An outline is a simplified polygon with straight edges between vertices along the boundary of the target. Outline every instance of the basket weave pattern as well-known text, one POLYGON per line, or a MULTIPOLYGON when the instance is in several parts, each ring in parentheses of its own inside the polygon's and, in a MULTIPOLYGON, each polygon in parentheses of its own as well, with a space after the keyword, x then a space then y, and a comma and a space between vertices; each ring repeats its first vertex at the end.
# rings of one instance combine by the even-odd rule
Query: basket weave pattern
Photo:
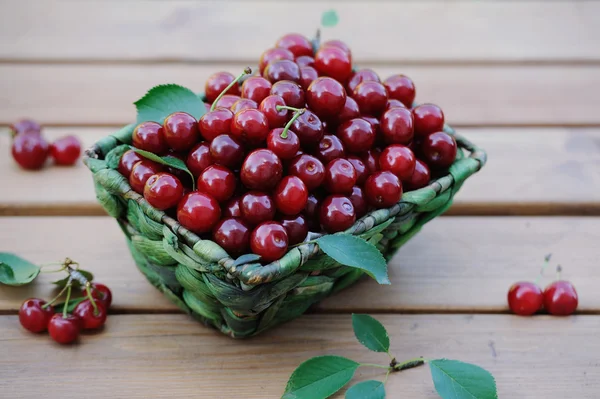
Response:
MULTIPOLYGON (((142 196, 131 189, 127 180, 116 170, 121 154, 128 149, 134 125, 128 125, 112 135, 102 139, 86 152, 84 162, 93 173, 97 199, 110 216, 116 218, 124 233, 136 264, 149 281, 184 311, 205 324, 209 325, 234 338, 251 336, 303 314, 311 305, 357 281, 364 274, 362 270, 341 265, 320 251, 316 244, 310 243, 291 248, 284 257, 267 265, 257 264, 254 257, 245 255, 234 260, 213 241, 203 239, 185 228, 164 212, 154 209, 142 196)), ((427 187, 405 193, 399 203, 390 208, 376 210, 359 219, 346 233, 360 236, 377 246, 387 260, 426 223, 449 208, 456 193, 467 178, 479 170, 486 162, 486 153, 455 133, 449 126, 444 129, 456 138, 459 148, 456 160, 446 175, 431 181, 427 187)), ((309 233, 309 239, 317 238, 319 234, 309 233)))

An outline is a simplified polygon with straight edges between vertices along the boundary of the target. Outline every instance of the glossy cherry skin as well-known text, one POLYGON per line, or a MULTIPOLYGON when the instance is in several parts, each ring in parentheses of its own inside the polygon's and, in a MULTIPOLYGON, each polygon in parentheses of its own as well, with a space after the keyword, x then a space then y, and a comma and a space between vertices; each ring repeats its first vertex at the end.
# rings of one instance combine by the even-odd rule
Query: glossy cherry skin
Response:
POLYGON ((49 321, 54 314, 54 310, 52 306, 44 308, 43 307, 47 302, 41 299, 32 298, 23 302, 19 310, 19 320, 21 325, 26 329, 34 333, 38 333, 46 331, 49 321))
POLYGON ((536 284, 529 282, 518 282, 511 286, 508 292, 507 299, 510 310, 515 314, 525 316, 531 315, 541 310, 543 303, 543 294, 540 288, 536 284))
POLYGON ((374 81, 364 81, 355 88, 352 96, 357 103, 362 114, 374 116, 379 116, 386 108, 388 99, 386 89, 381 83, 374 81))
POLYGON ((457 145, 455 139, 445 132, 435 132, 424 138, 421 147, 424 159, 431 168, 441 169, 449 167, 455 161, 457 150, 457 145))
POLYGON ((300 69, 296 63, 292 61, 283 59, 271 62, 265 69, 262 76, 272 83, 283 80, 287 80, 296 82, 300 82, 300 69))
POLYGON ((311 83, 318 78, 318 73, 314 67, 310 66, 304 66, 300 68, 300 79, 299 83, 301 87, 305 90, 307 90, 311 83))
POLYGON ((406 108, 408 109, 403 103, 398 100, 394 99, 388 97, 388 101, 386 107, 386 111, 392 108, 406 108))
POLYGON ((349 93, 353 93, 355 88, 361 83, 365 81, 381 82, 381 81, 377 73, 371 69, 365 68, 358 71, 352 75, 347 85, 347 89, 349 93))
POLYGON ((401 181, 408 181, 412 176, 416 166, 416 158, 413 152, 408 147, 398 144, 394 144, 385 148, 381 153, 379 160, 380 170, 389 171, 396 175, 401 181))
POLYGON ((398 100, 408 108, 411 108, 416 95, 416 89, 412 80, 408 77, 399 73, 398 75, 393 75, 387 78, 383 83, 388 93, 389 98, 398 100))
POLYGON ((305 101, 305 94, 303 89, 299 84, 289 80, 281 80, 273 84, 270 93, 272 95, 277 95, 281 97, 284 101, 286 105, 293 107, 300 108, 304 107, 305 101))
POLYGON ((273 197, 277 210, 281 213, 288 216, 299 214, 305 207, 308 199, 308 191, 306 186, 300 178, 296 176, 285 176, 276 187, 273 193, 273 197))
POLYGON ((198 191, 194 191, 186 195, 179 203, 177 210, 177 219, 184 227, 197 234, 201 234, 211 231, 220 218, 221 212, 218 201, 209 195, 198 191))
POLYGON ((243 220, 252 226, 267 221, 271 220, 275 217, 276 209, 274 202, 270 196, 265 193, 256 191, 250 191, 242 196, 240 203, 240 208, 243 220))
POLYGON ((50 146, 50 156, 53 158, 56 165, 60 165, 69 166, 75 164, 79 158, 81 153, 81 142, 76 136, 70 135, 55 140, 50 146))
POLYGON ((305 215, 307 224, 309 229, 318 230, 320 227, 318 222, 320 205, 322 201, 322 197, 315 193, 310 193, 308 197, 306 206, 302 213, 305 215))
POLYGON ((13 137, 22 133, 35 134, 40 135, 42 128, 39 123, 31 119, 23 119, 14 123, 9 126, 11 133, 13 137))
POLYGON ((415 136, 423 137, 431 133, 443 130, 444 122, 444 114, 439 106, 432 104, 421 104, 412 110, 414 125, 414 130, 415 136))
POLYGON ((430 171, 426 163, 419 159, 417 159, 415 165, 415 169, 410 179, 407 180, 406 183, 403 183, 407 191, 414 190, 427 186, 429 183, 431 175, 430 176, 430 171))
POLYGON ((348 152, 355 153, 360 153, 372 147, 375 141, 375 131, 372 125, 362 118, 354 118, 356 119, 348 120, 340 125, 337 130, 337 135, 343 143, 344 147, 348 152))
POLYGON ((380 151, 375 149, 371 149, 361 154, 361 158, 363 161, 367 169, 367 172, 369 175, 379 170, 379 163, 380 151))
MULTIPOLYGON (((112 293, 110 289, 105 285, 97 282, 93 282, 91 287, 92 297, 94 298, 103 305, 105 309, 109 309, 109 308, 112 303, 112 293)), ((85 288, 82 290, 84 294, 87 294, 85 288)))
POLYGON ((268 149, 257 149, 250 153, 243 162, 240 172, 241 182, 250 189, 263 191, 271 189, 277 185, 281 179, 283 174, 283 167, 281 161, 274 152, 268 149))
POLYGON ((315 68, 320 76, 329 76, 344 84, 349 79, 352 74, 352 69, 350 56, 343 50, 337 47, 331 46, 321 47, 315 56, 315 68))
POLYGON ((26 133, 17 135, 13 140, 11 149, 13 158, 21 168, 32 170, 37 170, 43 167, 47 159, 49 152, 49 145, 41 135, 26 133))
POLYGON ((226 167, 219 165, 211 165, 204 170, 200 176, 197 184, 198 190, 211 196, 219 202, 225 201, 231 198, 235 191, 236 185, 236 179, 234 173, 226 167))
POLYGON ((294 175, 299 177, 305 184, 309 191, 313 191, 323 183, 325 178, 325 168, 322 162, 315 157, 307 154, 303 154, 293 159, 288 168, 289 175, 294 175))
POLYGON ((285 35, 278 39, 275 45, 276 47, 280 47, 288 49, 289 51, 293 53, 294 57, 307 56, 313 56, 313 49, 312 44, 309 39, 302 35, 297 33, 290 33, 285 35))
POLYGON ((280 222, 286 231, 288 236, 288 245, 294 245, 300 243, 304 241, 308 233, 308 225, 305 216, 301 214, 296 215, 282 218, 280 222))
POLYGON ((337 158, 342 158, 346 155, 344 147, 341 141, 337 136, 331 135, 326 134, 320 142, 317 150, 314 154, 324 163, 322 164, 327 164, 331 161, 337 158))
POLYGON ((281 127, 284 127, 288 120, 289 111, 285 109, 277 110, 276 106, 282 106, 286 105, 286 104, 282 97, 277 95, 270 95, 261 102, 259 106, 259 110, 264 114, 267 119, 270 128, 273 129, 281 127))
POLYGON ((567 281, 560 280, 552 283, 544 290, 543 296, 545 309, 551 314, 554 315, 564 316, 573 314, 577 308, 578 304, 578 295, 573 285, 567 281))
POLYGON ((333 39, 334 40, 329 40, 322 43, 321 47, 336 47, 342 50, 347 54, 351 61, 352 57, 352 54, 350 49, 348 45, 342 41, 341 40, 333 39))
POLYGON ((248 99, 252 100, 257 103, 259 103, 270 94, 270 92, 272 85, 269 81, 262 77, 258 76, 253 76, 244 81, 241 88, 241 96, 248 99))
POLYGON ((168 115, 163 124, 164 139, 170 148, 176 151, 187 151, 198 141, 200 136, 198 126, 198 121, 190 114, 183 112, 176 112, 168 115))
POLYGON ((242 219, 230 217, 222 220, 217 224, 213 230, 213 240, 232 256, 238 256, 247 252, 250 244, 250 236, 251 232, 248 226, 242 219))
POLYGON ((190 151, 185 162, 188 168, 192 173, 195 177, 199 177, 202 172, 209 166, 215 163, 210 154, 210 144, 206 142, 202 142, 195 145, 190 151))
POLYGON ((241 197, 236 197, 231 199, 223 206, 222 210, 222 214, 223 218, 241 218, 242 216, 240 207, 241 201, 241 197))
POLYGON ((366 181, 364 187, 365 196, 369 204, 370 204, 378 208, 387 208, 392 206, 399 202, 402 196, 402 184, 398 177, 392 173, 387 171, 379 171, 369 176, 366 181))
POLYGON ((133 146, 155 154, 161 155, 167 152, 168 147, 164 137, 164 130, 161 124, 154 122, 143 122, 136 126, 133 132, 132 137, 133 146))
POLYGON ((367 167, 364 162, 360 157, 351 155, 345 158, 350 162, 354 168, 356 172, 357 176, 357 185, 363 185, 367 178, 369 174, 367 167))
POLYGON ((210 154, 215 163, 222 165, 234 170, 239 166, 240 166, 244 158, 244 148, 239 141, 227 134, 223 134, 217 137, 210 143, 210 154))
POLYGON ((285 228, 279 223, 271 221, 267 221, 257 226, 251 234, 250 243, 251 249, 253 253, 260 255, 263 262, 271 262, 280 259, 287 252, 288 244, 288 237, 285 228))
POLYGON ((292 127, 298 136, 302 147, 306 149, 316 147, 324 135, 324 127, 319 117, 309 110, 307 110, 293 122, 292 127))
POLYGON ((245 98, 241 98, 238 100, 232 105, 231 110, 234 114, 236 114, 240 111, 247 109, 256 109, 258 108, 258 104, 254 101, 250 99, 245 98))
POLYGON ((176 206, 183 195, 183 185, 177 177, 168 173, 158 173, 151 176, 146 182, 144 190, 144 198, 155 208, 161 210, 165 210, 176 206))
POLYGON ((58 313, 53 315, 48 324, 48 332, 52 339, 58 343, 63 344, 70 344, 78 339, 80 332, 81 320, 77 316, 69 314, 65 319, 62 313, 58 313))
POLYGON ((265 141, 270 130, 268 121, 265 115, 260 111, 256 109, 245 109, 235 114, 231 126, 231 135, 237 139, 252 144, 257 144, 265 141))
POLYGON ((296 64, 301 68, 306 67, 314 67, 314 57, 306 55, 302 55, 304 56, 296 57, 295 60, 296 64))
POLYGON ((357 181, 357 175, 355 170, 351 163, 347 159, 338 158, 328 163, 325 169, 325 175, 324 186, 331 194, 347 194, 351 193, 353 187, 357 181))
POLYGON ((73 314, 80 319, 81 327, 85 330, 92 330, 97 329, 101 327, 105 324, 107 316, 106 310, 103 304, 98 301, 96 303, 96 310, 95 310, 91 301, 87 299, 77 305, 74 310, 73 314))
POLYGON ((311 110, 317 114, 321 118, 335 117, 343 109, 346 101, 346 93, 344 87, 335 79, 328 77, 320 77, 312 82, 308 88, 306 94, 306 101, 311 110))
POLYGON ((347 95, 344 106, 340 112, 335 119, 335 121, 338 125, 346 121, 356 118, 360 117, 360 111, 356 102, 352 97, 348 96, 347 95))
POLYGON ((341 195, 331 195, 324 199, 320 207, 319 216, 319 220, 322 227, 327 233, 334 233, 345 230, 352 226, 356 220, 356 215, 355 210, 349 198, 341 195))
POLYGON ((158 173, 163 171, 163 167, 159 164, 152 161, 147 160, 143 160, 135 164, 130 175, 129 180, 130 185, 133 190, 140 194, 144 193, 146 183, 150 177, 158 173))
POLYGON ((356 213, 356 217, 359 218, 366 214, 368 210, 368 204, 363 189, 359 186, 354 186, 351 193, 348 197, 352 203, 356 213))
POLYGON ((267 66, 272 62, 278 60, 283 60, 281 59, 293 61, 295 57, 292 52, 285 48, 280 47, 271 48, 266 50, 261 56, 259 62, 259 71, 262 75, 267 66))
POLYGON ((222 97, 216 102, 215 109, 220 108, 224 108, 231 109, 232 106, 241 98, 239 95, 235 95, 227 94, 222 97))
POLYGON ((124 177, 128 179, 135 164, 143 160, 144 159, 133 150, 128 150, 122 155, 117 169, 124 177))
MULTIPOLYGON (((217 72, 209 77, 206 82, 205 87, 205 91, 206 101, 210 103, 214 102, 219 95, 229 84, 235 80, 235 76, 228 72, 217 72)), ((236 95, 240 95, 239 85, 235 84, 224 94, 236 95)))
POLYGON ((267 148, 273 152, 278 157, 283 160, 288 160, 293 158, 300 148, 300 142, 298 136, 290 129, 288 129, 286 138, 282 138, 281 135, 284 130, 283 128, 277 128, 272 130, 271 130, 267 138, 267 148))
POLYGON ((230 109, 224 108, 218 108, 204 114, 200 119, 198 123, 199 130, 201 134, 207 141, 211 141, 216 137, 222 134, 228 134, 231 130, 231 125, 234 114, 230 109))
POLYGON ((388 144, 402 144, 407 145, 413 140, 414 134, 413 117, 411 111, 405 108, 394 107, 387 110, 382 116, 380 122, 380 130, 384 141, 388 144))

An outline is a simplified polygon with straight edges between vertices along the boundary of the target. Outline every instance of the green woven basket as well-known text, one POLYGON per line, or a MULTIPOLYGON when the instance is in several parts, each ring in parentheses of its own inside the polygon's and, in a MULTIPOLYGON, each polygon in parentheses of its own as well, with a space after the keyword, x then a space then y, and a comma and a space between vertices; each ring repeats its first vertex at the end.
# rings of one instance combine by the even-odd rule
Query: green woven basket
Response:
MULTIPOLYGON (((246 255, 233 259, 213 241, 201 239, 164 212, 154 209, 142 196, 131 189, 127 180, 116 170, 120 157, 130 146, 133 124, 101 140, 86 152, 84 161, 93 174, 97 198, 107 212, 117 220, 123 231, 136 264, 148 280, 184 311, 205 324, 215 327, 225 334, 238 338, 251 336, 301 315, 313 304, 357 281, 364 274, 363 270, 341 265, 320 251, 316 243, 308 243, 290 249, 284 257, 267 265, 256 263, 255 257, 246 255)), ((359 219, 346 233, 358 235, 374 244, 387 260, 426 223, 449 208, 456 193, 467 178, 479 170, 486 162, 486 153, 455 133, 453 129, 446 126, 445 131, 454 136, 459 146, 458 157, 445 176, 433 180, 427 187, 405 193, 399 203, 390 208, 377 210, 359 219)), ((318 238, 319 234, 309 232, 309 239, 318 238)))

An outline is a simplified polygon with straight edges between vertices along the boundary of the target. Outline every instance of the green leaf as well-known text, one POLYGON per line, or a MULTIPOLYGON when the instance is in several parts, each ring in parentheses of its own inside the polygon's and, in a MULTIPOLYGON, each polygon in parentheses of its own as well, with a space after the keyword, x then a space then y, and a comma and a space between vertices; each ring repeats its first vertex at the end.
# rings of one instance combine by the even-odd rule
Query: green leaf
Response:
POLYGON ((206 108, 202 100, 192 91, 184 87, 174 84, 165 84, 156 86, 151 89, 139 100, 134 103, 137 109, 137 123, 152 121, 162 123, 167 116, 175 112, 185 112, 193 116, 198 119, 206 112, 206 108))
POLYGON ((369 315, 363 314, 352 314, 352 322, 355 335, 358 341, 367 348, 373 351, 386 353, 389 351, 390 343, 388 334, 384 326, 377 320, 369 315))
MULTIPOLYGON (((72 313, 77 305, 87 299, 88 299, 87 296, 83 296, 85 297, 71 298, 69 301, 67 307, 67 313, 72 313)), ((54 309, 55 313, 62 313, 66 304, 65 302, 54 305, 54 309)))
POLYGON ((132 146, 130 146, 131 149, 145 158, 163 165, 169 166, 173 168, 181 170, 187 173, 191 177, 192 181, 193 188, 195 191, 195 179, 191 171, 187 167, 184 161, 178 158, 169 155, 162 157, 150 152, 142 150, 132 146))
POLYGON ((319 238, 317 243, 322 251, 341 264, 363 270, 380 284, 390 284, 387 272, 387 264, 382 255, 376 247, 362 239, 348 234, 335 234, 333 235, 326 235, 319 238))
POLYGON ((435 388, 439 395, 444 399, 498 399, 496 384, 494 378, 487 370, 475 365, 454 360, 442 359, 437 359, 429 362, 430 367, 435 388))
POLYGON ((0 283, 12 286, 19 286, 27 284, 33 281, 37 277, 40 272, 40 268, 36 265, 12 253, 0 253, 0 283))
MULTIPOLYGON (((59 280, 54 281, 53 284, 57 285, 60 288, 64 288, 69 280, 69 276, 59 280)), ((91 282, 91 280, 92 282, 94 277, 92 273, 85 270, 79 269, 78 268, 78 272, 80 272, 87 280, 91 282)), ((77 280, 73 279, 72 286, 77 288, 81 287, 81 283, 77 280)))
POLYGON ((326 11, 322 14, 321 25, 324 27, 334 27, 339 22, 339 18, 336 11, 332 9, 327 11, 326 11))
POLYGON ((308 360, 302 363, 292 374, 287 385, 282 399, 325 399, 332 395, 338 391, 351 380, 356 370, 361 365, 353 360, 338 356, 320 356, 308 360))
POLYGON ((385 390, 384 385, 382 382, 374 380, 368 380, 356 384, 349 388, 346 393, 345 398, 348 399, 385 399, 385 390))

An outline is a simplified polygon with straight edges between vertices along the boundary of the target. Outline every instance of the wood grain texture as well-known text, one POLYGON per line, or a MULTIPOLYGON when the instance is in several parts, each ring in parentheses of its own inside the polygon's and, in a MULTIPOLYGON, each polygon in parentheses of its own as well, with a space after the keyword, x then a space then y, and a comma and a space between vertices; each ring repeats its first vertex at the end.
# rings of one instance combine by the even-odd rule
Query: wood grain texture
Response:
MULTIPOLYGON (((417 102, 434 102, 443 107, 448 122, 455 126, 476 125, 600 125, 600 114, 596 111, 600 106, 600 68, 591 65, 470 66, 419 66, 393 65, 373 68, 384 78, 396 73, 405 73, 414 80, 417 88, 417 102)), ((186 64, 166 65, 103 65, 17 64, 0 64, 0 92, 5 93, 0 99, 0 124, 8 124, 22 116, 29 116, 48 124, 71 125, 105 125, 126 124, 135 119, 134 101, 138 100, 153 86, 166 83, 178 83, 199 92, 204 90, 205 81, 214 71, 227 70, 237 75, 247 64, 190 65, 186 64)), ((258 56, 249 65, 256 65, 258 56)), ((360 64, 364 67, 374 66, 369 64, 360 64)))
MULTIPOLYGON (((125 397, 130 398, 164 397, 191 398, 280 398, 291 372, 303 361, 314 356, 329 354, 342 355, 361 362, 387 364, 387 355, 370 352, 357 342, 352 332, 350 315, 323 316, 309 315, 253 339, 238 341, 222 336, 182 315, 110 316, 103 333, 83 336, 80 344, 74 347, 60 347, 43 335, 35 336, 21 329, 16 316, 0 316, 0 341, 3 349, 0 364, 0 391, 9 398, 81 398, 81 391, 72 385, 85 383, 85 398, 125 397)), ((600 316, 581 316, 562 318, 541 316, 533 318, 503 315, 399 315, 377 317, 389 330, 392 352, 400 359, 445 357, 477 364, 489 370, 496 378, 499 398, 596 399, 600 382, 600 365, 598 361, 600 316)), ((439 399, 434 390, 429 371, 426 366, 391 375, 386 385, 387 398, 439 399)), ((357 371, 354 382, 369 379, 383 379, 385 371, 364 367, 357 371)), ((332 398, 343 399, 343 391, 332 398)))
MULTIPOLYGON (((557 263, 563 266, 563 277, 572 281, 577 288, 580 297, 579 312, 600 313, 600 273, 596 244, 600 238, 600 218, 444 217, 433 221, 398 252, 389 265, 390 286, 379 286, 368 278, 322 302, 315 310, 319 312, 506 312, 506 294, 510 285, 519 280, 534 280, 546 254, 553 253, 552 265, 546 272, 541 284, 547 285, 555 275, 553 268, 557 263)), ((123 234, 114 220, 109 218, 0 217, 0 251, 14 252, 38 263, 59 261, 68 256, 80 262, 82 268, 92 271, 99 282, 106 283, 114 292, 114 310, 118 312, 159 312, 176 310, 138 271, 126 246, 123 234)), ((0 286, 0 312, 15 313, 25 297, 41 297, 48 298, 52 296, 50 281, 58 279, 61 275, 49 274, 40 277, 33 285, 17 288, 0 286)))
MULTIPOLYGON (((489 160, 485 168, 466 183, 456 197, 450 213, 463 215, 478 214, 522 214, 531 215, 566 214, 573 215, 600 215, 600 131, 596 129, 561 129, 557 128, 507 129, 463 128, 458 131, 487 151, 489 160)), ((0 166, 7 189, 0 191, 0 215, 102 215, 103 211, 95 198, 91 175, 87 168, 81 163, 72 168, 49 167, 39 172, 29 172, 19 169, 11 157, 0 157, 0 166)), ((86 147, 100 138, 113 132, 115 128, 92 128, 71 127, 46 129, 48 138, 52 139, 69 132, 79 134, 86 147)), ((0 130, 0 151, 8 153, 9 137, 5 130, 0 130)))
POLYGON ((416 2, 368 1, 329 1, 303 6, 297 1, 239 1, 215 2, 162 1, 86 2, 21 0, 3 3, 0 15, 0 60, 62 60, 197 61, 254 60, 283 34, 296 31, 311 36, 319 25, 322 11, 333 8, 339 12, 340 22, 335 28, 324 29, 324 38, 339 38, 348 42, 357 61, 445 62, 464 61, 531 61, 564 60, 599 61, 600 28, 595 17, 600 13, 600 6, 597 2, 537 1, 518 2, 502 1, 439 1, 416 2))

